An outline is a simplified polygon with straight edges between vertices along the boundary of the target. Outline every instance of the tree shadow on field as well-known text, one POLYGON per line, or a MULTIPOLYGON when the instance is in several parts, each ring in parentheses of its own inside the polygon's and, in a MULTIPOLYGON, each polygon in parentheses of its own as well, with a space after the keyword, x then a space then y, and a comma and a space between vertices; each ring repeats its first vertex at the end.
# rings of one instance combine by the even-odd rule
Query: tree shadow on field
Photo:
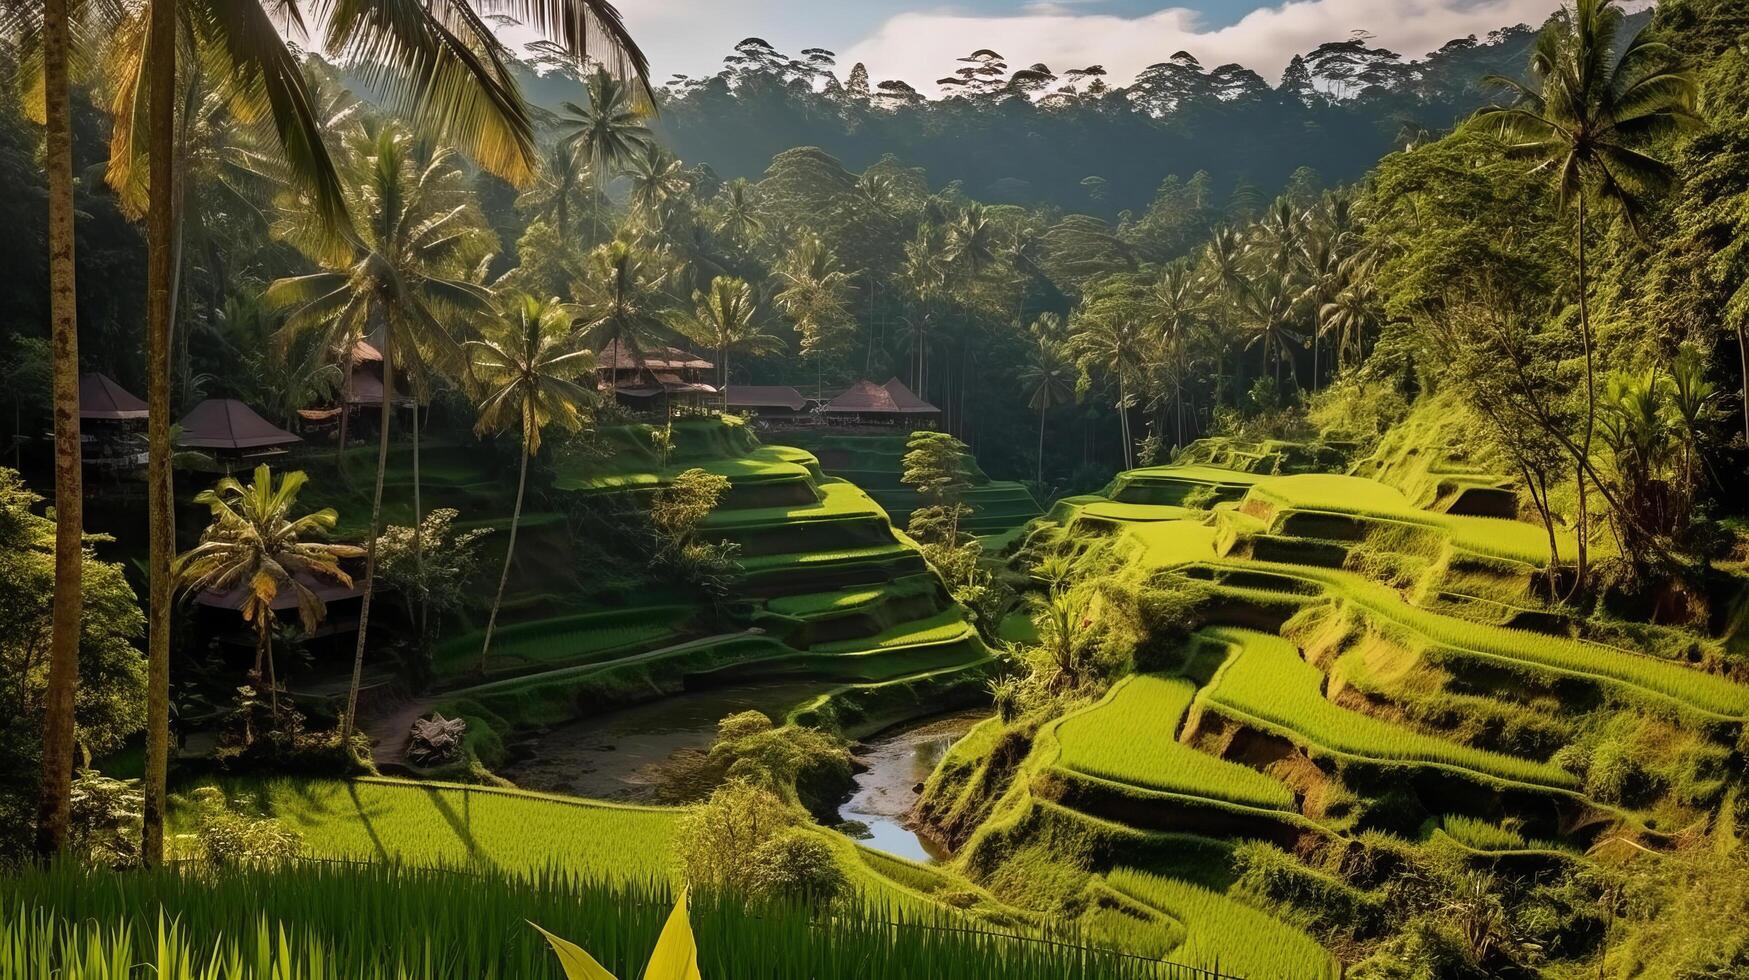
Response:
POLYGON ((443 817, 465 849, 469 863, 496 869, 499 864, 484 853, 471 830, 471 807, 473 794, 465 790, 460 790, 463 810, 459 813, 444 796, 444 791, 433 786, 421 787, 434 809, 443 817))

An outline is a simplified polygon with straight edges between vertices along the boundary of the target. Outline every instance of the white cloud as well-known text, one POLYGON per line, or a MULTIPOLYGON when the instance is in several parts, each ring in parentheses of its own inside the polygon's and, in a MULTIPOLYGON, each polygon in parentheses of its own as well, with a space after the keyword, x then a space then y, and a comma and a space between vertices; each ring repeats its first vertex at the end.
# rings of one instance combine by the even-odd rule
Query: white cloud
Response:
POLYGON ((1415 59, 1455 38, 1521 23, 1540 25, 1557 6, 1555 0, 1298 0, 1253 11, 1235 24, 1217 29, 1198 28, 1199 14, 1186 8, 1168 8, 1138 17, 1081 13, 1059 0, 1010 16, 963 15, 946 11, 899 13, 840 56, 840 65, 864 61, 875 78, 900 78, 931 91, 934 79, 950 73, 959 57, 978 47, 994 48, 1015 65, 1043 62, 1058 70, 1102 63, 1114 82, 1126 83, 1141 69, 1186 49, 1207 67, 1237 61, 1274 82, 1292 56, 1361 28, 1376 34, 1376 43, 1415 59))

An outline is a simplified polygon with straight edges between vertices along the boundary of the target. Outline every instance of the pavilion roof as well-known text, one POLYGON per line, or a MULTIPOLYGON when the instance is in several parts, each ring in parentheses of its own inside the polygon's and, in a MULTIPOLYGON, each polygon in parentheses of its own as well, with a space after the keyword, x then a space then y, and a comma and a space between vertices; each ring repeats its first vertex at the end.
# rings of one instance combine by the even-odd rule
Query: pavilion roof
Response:
POLYGON ((79 387, 80 418, 86 420, 124 420, 145 419, 148 415, 148 405, 105 375, 98 373, 87 373, 80 376, 79 387))
POLYGON ((822 410, 828 413, 869 414, 939 414, 939 409, 918 397, 895 377, 882 386, 866 379, 861 380, 828 402, 822 410))
POLYGON ((772 408, 785 408, 800 412, 809 401, 795 387, 771 385, 728 385, 727 390, 727 402, 731 407, 772 408))
POLYGON ((287 446, 301 441, 300 437, 273 425, 240 401, 233 399, 209 399, 198 404, 179 422, 181 430, 177 445, 187 448, 198 448, 238 450, 287 446))
POLYGON ((713 368, 714 364, 694 353, 671 346, 654 347, 646 350, 640 358, 623 345, 609 343, 597 355, 597 365, 600 370, 628 371, 641 370, 659 371, 690 370, 707 370, 713 368))
MULTIPOLYGON (((296 572, 293 576, 297 582, 310 590, 325 604, 362 596, 362 588, 355 584, 350 586, 305 572, 296 572)), ((247 596, 247 582, 240 582, 230 589, 218 591, 210 590, 200 593, 194 600, 201 605, 240 611, 247 596)), ((297 607, 297 592, 290 588, 282 588, 272 603, 272 608, 277 612, 294 611, 297 607)))

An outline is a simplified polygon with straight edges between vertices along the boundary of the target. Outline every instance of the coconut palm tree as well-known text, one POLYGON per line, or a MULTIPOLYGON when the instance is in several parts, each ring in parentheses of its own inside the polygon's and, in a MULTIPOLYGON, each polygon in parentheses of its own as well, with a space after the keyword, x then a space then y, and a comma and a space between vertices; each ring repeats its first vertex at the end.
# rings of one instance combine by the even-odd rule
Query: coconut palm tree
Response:
POLYGON ((1046 416, 1050 409, 1069 403, 1075 396, 1076 372, 1064 355, 1061 347, 1053 338, 1060 332, 1060 319, 1055 313, 1044 313, 1034 325, 1034 342, 1028 351, 1028 359, 1018 375, 1028 398, 1028 407, 1038 411, 1039 423, 1035 483, 1042 485, 1042 462, 1044 453, 1046 416), (1047 319, 1056 323, 1046 323, 1047 319))
MULTIPOLYGON (((1678 130, 1700 123, 1695 111, 1696 85, 1693 73, 1671 47, 1638 34, 1623 46, 1618 43, 1625 18, 1616 0, 1576 0, 1555 13, 1541 33, 1532 51, 1529 82, 1491 75, 1488 80, 1515 95, 1514 105, 1489 107, 1478 114, 1477 123, 1497 130, 1507 142, 1507 153, 1550 177, 1561 208, 1574 211, 1579 324, 1584 356, 1586 412, 1583 433, 1575 450, 1581 471, 1589 469, 1597 418, 1594 339, 1590 319, 1587 243, 1589 205, 1593 202, 1617 209, 1637 234, 1645 197, 1665 191, 1675 180, 1672 164, 1656 155, 1659 142, 1678 130)), ((1579 529, 1575 589, 1585 580, 1587 562, 1585 473, 1579 473, 1579 529)))
POLYGON ((1379 305, 1374 285, 1368 276, 1351 278, 1319 312, 1319 321, 1323 329, 1336 335, 1339 364, 1344 367, 1360 362, 1364 337, 1377 326, 1380 315, 1379 305))
POLYGON ((669 151, 653 141, 646 144, 628 160, 624 173, 630 183, 629 201, 633 218, 642 231, 658 236, 667 223, 671 202, 685 194, 690 187, 682 162, 669 151))
POLYGON ((668 300, 661 287, 673 270, 665 264, 663 255, 641 248, 626 238, 617 238, 594 249, 589 256, 581 278, 572 289, 580 299, 577 334, 595 350, 612 352, 607 360, 611 388, 616 389, 622 349, 635 364, 641 364, 645 351, 672 333, 666 320, 668 300))
POLYGON ((719 195, 721 215, 715 226, 715 230, 727 236, 734 244, 744 247, 755 241, 765 225, 758 215, 751 184, 744 178, 736 178, 725 185, 719 195))
MULTIPOLYGON (((311 211, 335 233, 344 232, 344 198, 298 64, 285 42, 282 24, 293 34, 307 34, 301 0, 165 0, 147 4, 148 25, 116 74, 111 181, 124 186, 130 181, 116 166, 143 157, 148 161, 148 280, 149 604, 147 740, 143 841, 145 863, 161 861, 168 747, 168 674, 174 543, 168 363, 175 277, 176 83, 180 37, 191 38, 203 64, 221 78, 244 116, 264 121, 287 168, 306 190, 311 211)), ((609 0, 438 0, 424 4, 365 0, 313 5, 324 21, 324 51, 333 61, 362 66, 362 79, 391 111, 410 119, 417 128, 459 146, 487 170, 524 184, 535 168, 532 125, 501 44, 481 12, 511 15, 543 34, 580 63, 589 59, 622 78, 633 79, 643 101, 649 98, 647 62, 609 0)), ((43 0, 63 10, 65 0, 43 0)))
POLYGON ((522 441, 518 485, 503 568, 483 639, 479 671, 486 671, 493 633, 511 568, 525 489, 529 459, 539 452, 543 428, 555 424, 571 432, 580 429, 596 397, 593 385, 578 384, 578 379, 592 376, 596 368, 593 354, 579 343, 574 328, 578 310, 555 299, 543 300, 524 295, 507 298, 508 318, 484 340, 468 340, 467 349, 472 376, 480 394, 477 434, 518 428, 522 441))
POLYGON ((842 268, 835 253, 816 236, 810 235, 791 251, 776 271, 783 285, 773 298, 775 302, 794 323, 801 337, 801 356, 815 361, 817 372, 817 396, 823 403, 823 365, 830 348, 848 332, 853 323, 849 310, 852 275, 842 268))
MULTIPOLYGON (((1217 362, 1223 357, 1227 340, 1232 336, 1239 311, 1248 300, 1251 289, 1250 273, 1246 266, 1247 258, 1244 238, 1239 232, 1229 227, 1215 229, 1203 251, 1201 261, 1204 284, 1222 319, 1221 339, 1218 343, 1217 362)), ((1222 365, 1217 363, 1216 371, 1218 377, 1222 372, 1222 365)))
POLYGON ((595 182, 586 162, 578 148, 560 143, 550 149, 540 182, 526 191, 518 202, 532 218, 551 221, 561 241, 569 242, 570 218, 573 209, 580 208, 594 212, 598 204, 593 191, 595 182))
POLYGON ((343 251, 323 246, 319 238, 310 256, 325 268, 317 273, 277 280, 264 293, 267 304, 289 312, 280 336, 287 343, 312 332, 322 337, 331 350, 349 350, 373 331, 380 337, 383 379, 377 467, 353 677, 340 733, 347 737, 353 728, 372 603, 377 541, 398 371, 405 373, 417 391, 428 390, 435 374, 460 372, 463 339, 456 330, 460 321, 494 313, 491 294, 468 278, 477 262, 490 250, 492 236, 468 197, 466 179, 454 154, 391 125, 382 127, 360 157, 362 171, 350 208, 358 220, 358 233, 343 251))
POLYGON ((1117 399, 1115 405, 1119 418, 1125 468, 1134 468, 1129 413, 1133 391, 1147 361, 1150 344, 1146 328, 1141 319, 1110 313, 1082 317, 1068 343, 1067 351, 1083 372, 1105 374, 1117 383, 1117 399))
POLYGON ((1189 346, 1206 322, 1209 305, 1206 289, 1188 262, 1179 261, 1168 265, 1150 289, 1153 324, 1159 334, 1164 354, 1172 366, 1177 444, 1181 447, 1186 444, 1184 400, 1184 387, 1188 372, 1189 346))
POLYGON ((82 610, 82 468, 78 400, 79 366, 75 282, 73 173, 69 75, 72 35, 69 0, 43 0, 41 38, 44 89, 45 167, 47 176, 50 301, 55 451, 55 582, 52 602, 50 668, 45 703, 42 787, 37 828, 37 848, 46 857, 64 848, 69 830, 74 741, 74 707, 82 610))
POLYGON ((941 256, 950 271, 964 273, 968 278, 976 279, 998 262, 1000 247, 998 241, 999 227, 992 221, 983 205, 973 202, 962 209, 948 227, 941 256))
POLYGON ((213 519, 196 547, 180 556, 173 566, 178 586, 192 593, 241 589, 243 619, 256 627, 257 649, 251 680, 259 686, 265 676, 275 720, 279 715, 277 681, 272 652, 272 630, 278 618, 274 606, 281 594, 289 589, 295 597, 300 620, 306 632, 315 630, 326 614, 324 603, 305 580, 318 576, 350 587, 352 579, 339 562, 365 554, 360 547, 319 540, 334 528, 338 514, 330 508, 295 517, 297 498, 308 477, 302 470, 283 475, 276 483, 268 465, 258 465, 248 486, 229 476, 195 497, 195 502, 210 507, 213 519))
POLYGON ((678 323, 679 331, 696 342, 713 346, 718 351, 722 381, 722 407, 727 412, 730 357, 737 352, 755 355, 774 353, 783 349, 782 340, 764 330, 757 295, 745 280, 728 276, 718 276, 713 279, 706 290, 693 292, 694 312, 678 323))
POLYGON ((629 161, 647 149, 654 141, 654 134, 644 122, 645 111, 634 88, 605 70, 598 70, 588 78, 585 105, 569 101, 563 102, 559 125, 566 133, 560 146, 579 150, 587 162, 594 181, 593 191, 599 195, 602 176, 619 170, 629 161))
POLYGON ((1276 385, 1280 387, 1282 362, 1286 360, 1292 377, 1298 387, 1297 368, 1289 351, 1290 346, 1297 346, 1301 341, 1301 335, 1297 330, 1302 288, 1299 278, 1292 270, 1269 269, 1256 277, 1246 294, 1242 312, 1251 337, 1245 347, 1261 346, 1261 357, 1266 364, 1273 356, 1276 385))

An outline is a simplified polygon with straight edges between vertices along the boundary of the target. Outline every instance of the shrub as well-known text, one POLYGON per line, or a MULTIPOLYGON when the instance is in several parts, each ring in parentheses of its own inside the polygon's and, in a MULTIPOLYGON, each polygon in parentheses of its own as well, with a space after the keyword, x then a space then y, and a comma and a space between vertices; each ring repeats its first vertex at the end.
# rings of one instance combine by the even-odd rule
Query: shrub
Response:
POLYGON ((212 866, 223 867, 277 863, 296 856, 304 850, 302 836, 274 818, 253 816, 246 811, 247 799, 231 802, 217 786, 202 786, 193 791, 189 799, 193 809, 194 834, 178 836, 179 844, 212 866))
POLYGON ((804 816, 798 808, 764 787, 743 781, 731 781, 718 788, 709 799, 682 820, 678 834, 678 850, 682 874, 689 887, 728 889, 745 893, 753 891, 758 883, 759 866, 756 857, 762 847, 781 832, 801 824, 804 816))
POLYGON ((829 903, 843 893, 848 882, 829 845, 813 831, 797 826, 781 831, 759 846, 752 856, 754 889, 759 894, 768 898, 793 899, 816 904, 829 903))
POLYGON ((143 797, 137 780, 119 780, 106 777, 94 770, 81 769, 72 784, 70 804, 70 850, 88 864, 119 869, 132 868, 140 862, 143 797))

